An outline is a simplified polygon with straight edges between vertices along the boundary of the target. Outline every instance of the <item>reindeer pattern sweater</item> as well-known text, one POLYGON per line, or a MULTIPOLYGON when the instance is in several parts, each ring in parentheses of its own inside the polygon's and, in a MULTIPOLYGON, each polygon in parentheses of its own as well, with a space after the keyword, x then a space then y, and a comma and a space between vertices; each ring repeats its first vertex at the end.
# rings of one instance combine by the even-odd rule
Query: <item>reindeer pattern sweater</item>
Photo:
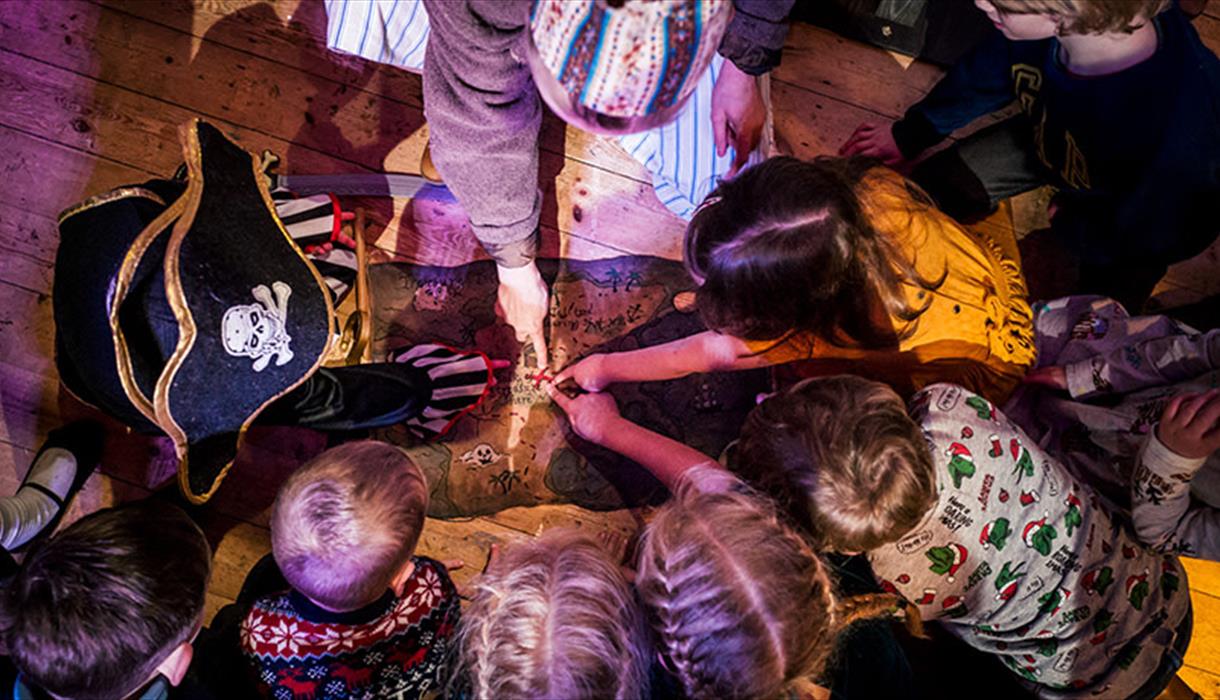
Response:
POLYGON ((460 613, 460 599, 443 565, 431 559, 415 557, 415 569, 400 598, 389 592, 376 602, 352 612, 337 613, 325 611, 294 590, 258 599, 240 626, 242 650, 257 677, 257 685, 263 696, 275 700, 341 700, 356 699, 411 700, 440 687, 445 677, 445 661, 460 613))

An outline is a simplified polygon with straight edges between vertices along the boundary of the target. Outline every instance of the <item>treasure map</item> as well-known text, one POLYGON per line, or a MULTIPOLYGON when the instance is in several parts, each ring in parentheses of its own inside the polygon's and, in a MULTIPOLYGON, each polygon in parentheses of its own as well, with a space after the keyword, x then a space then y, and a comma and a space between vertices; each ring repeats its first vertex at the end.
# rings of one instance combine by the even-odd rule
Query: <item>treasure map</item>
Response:
MULTIPOLYGON (((512 360, 514 367, 496 372, 498 382, 482 405, 463 418, 440 440, 423 445, 403 427, 389 428, 377 436, 404 447, 425 473, 431 489, 430 515, 443 518, 481 515, 516 506, 571 502, 597 511, 659 503, 668 496, 664 487, 637 463, 577 438, 571 431, 561 410, 550 401, 543 384, 552 372, 534 369, 533 349, 516 341, 513 330, 494 315, 498 282, 492 261, 450 268, 391 263, 371 266, 369 275, 373 304, 374 357, 384 357, 392 349, 422 343, 442 343, 458 349, 479 349, 492 358, 512 360)), ((693 307, 693 285, 680 263, 653 257, 631 256, 597 261, 539 260, 539 266, 552 291, 547 331, 553 369, 595 352, 624 351, 663 343, 704 330, 693 307)), ((716 457, 737 435, 759 392, 768 390, 768 372, 759 370, 691 376, 676 380, 612 386, 610 390, 624 417, 716 457)))

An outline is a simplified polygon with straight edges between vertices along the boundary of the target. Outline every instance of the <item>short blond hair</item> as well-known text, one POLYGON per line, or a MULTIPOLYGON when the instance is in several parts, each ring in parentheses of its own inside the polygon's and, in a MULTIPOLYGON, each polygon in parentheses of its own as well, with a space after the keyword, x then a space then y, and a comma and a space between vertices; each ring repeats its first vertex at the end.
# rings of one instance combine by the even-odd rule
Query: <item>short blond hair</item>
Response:
POLYGON ((823 551, 864 552, 896 540, 916 526, 936 503, 935 465, 921 429, 908 415, 903 401, 887 385, 850 375, 808 379, 764 401, 748 416, 738 444, 736 470, 747 481, 777 500, 823 551))
POLYGON ((473 595, 461 621, 461 669, 458 675, 471 684, 475 699, 557 698, 611 698, 629 700, 647 696, 651 649, 643 614, 624 575, 600 545, 575 530, 558 530, 510 547, 490 570, 476 580, 473 595))
POLYGON ((428 488, 421 470, 402 450, 384 443, 368 441, 351 442, 323 452, 290 476, 276 497, 271 520, 272 547, 275 560, 289 584, 315 602, 334 610, 353 610, 376 600, 387 590, 399 569, 413 553, 420 537, 428 505, 428 488))
POLYGON ((825 566, 804 538, 782 521, 771 503, 735 479, 717 478, 712 486, 698 483, 700 472, 719 477, 723 474, 703 467, 688 474, 670 501, 659 510, 643 537, 636 585, 667 663, 689 698, 770 698, 822 671, 840 625, 832 583, 825 566))
POLYGON ((1066 35, 1074 34, 1131 33, 1140 27, 1153 17, 1169 7, 1171 0, 987 0, 999 11, 1010 14, 1036 14, 1049 16, 1059 24, 1061 34, 1066 35))

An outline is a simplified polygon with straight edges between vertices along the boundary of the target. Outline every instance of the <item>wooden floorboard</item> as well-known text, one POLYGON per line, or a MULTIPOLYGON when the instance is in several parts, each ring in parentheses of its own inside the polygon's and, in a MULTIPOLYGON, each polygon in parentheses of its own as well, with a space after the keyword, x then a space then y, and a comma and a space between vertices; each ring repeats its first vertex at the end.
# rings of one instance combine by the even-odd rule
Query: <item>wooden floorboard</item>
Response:
MULTIPOLYGON (((323 6, 318 2, 230 0, 57 0, 0 4, 0 169, 6 194, 0 208, 0 492, 12 492, 47 430, 85 411, 59 389, 52 360, 53 330, 49 297, 57 239, 55 218, 61 208, 111 187, 169 174, 182 158, 175 129, 192 116, 205 116, 253 150, 272 149, 292 172, 416 171, 426 138, 419 76, 325 50, 323 6)), ((658 203, 644 170, 612 141, 587 134, 547 117, 542 128, 543 255, 591 259, 634 253, 679 258, 682 224, 658 203)), ((771 83, 777 135, 792 153, 804 157, 834 153, 860 122, 893 120, 936 83, 941 70, 810 26, 796 25, 771 83)), ((268 551, 267 513, 277 485, 292 468, 325 446, 320 436, 255 431, 231 478, 199 516, 217 552, 208 615, 233 599, 249 566, 268 551)), ((481 569, 488 546, 563 526, 630 533, 639 527, 641 513, 593 513, 569 505, 514 509, 466 521, 429 521, 419 551, 439 559, 467 562, 454 576, 464 584, 481 569)), ((483 256, 459 208, 454 205, 362 200, 369 209, 376 259, 456 265, 483 256)), ((70 512, 69 519, 112 503, 143 497, 173 474, 163 443, 116 432, 100 473, 93 476, 70 512)), ((1220 563, 1187 561, 1195 612, 1196 636, 1181 675, 1206 697, 1220 698, 1220 563)), ((1173 268, 1157 293, 1169 307, 1220 293, 1220 246, 1173 268)), ((1033 194, 1017 200, 987 224, 1019 236, 1041 223, 1045 202, 1033 194)), ((1214 5, 1194 23, 1208 46, 1220 48, 1220 13, 1214 5)))

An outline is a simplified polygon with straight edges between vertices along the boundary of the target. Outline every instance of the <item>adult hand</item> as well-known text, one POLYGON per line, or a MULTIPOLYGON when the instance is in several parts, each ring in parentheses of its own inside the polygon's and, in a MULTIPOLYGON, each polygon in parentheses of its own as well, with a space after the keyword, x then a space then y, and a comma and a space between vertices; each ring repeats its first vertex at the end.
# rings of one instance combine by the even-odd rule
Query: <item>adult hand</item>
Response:
POLYGON ((583 439, 596 444, 603 444, 616 422, 622 420, 613 397, 608 394, 588 393, 571 398, 558 389, 555 383, 547 384, 547 393, 552 399, 566 414, 574 432, 583 439))
POLYGON ((1066 391, 1068 387, 1065 367, 1059 366, 1048 366, 1030 370, 1024 378, 1024 382, 1028 384, 1035 384, 1045 386, 1054 389, 1066 391))
POLYGON ((735 150, 734 162, 727 176, 732 177, 748 160, 752 152, 759 143, 766 118, 766 110, 756 78, 741 71, 731 61, 725 60, 714 86, 711 103, 714 138, 717 154, 722 157, 730 144, 735 150))
POLYGON ((556 386, 569 379, 573 381, 582 389, 589 392, 601 392, 612 383, 605 375, 604 368, 605 354, 595 353, 584 358, 566 367, 555 376, 553 381, 556 386))
POLYGON ((1220 448, 1220 389, 1214 389, 1202 394, 1183 394, 1176 396, 1167 404, 1156 432, 1157 437, 1168 449, 1187 459, 1203 459, 1220 448))
POLYGON ((514 329, 518 342, 531 342, 535 353, 535 366, 539 368, 548 367, 548 357, 544 331, 544 323, 548 310, 549 296, 547 288, 535 264, 531 263, 518 268, 508 268, 497 266, 500 283, 497 296, 496 312, 514 329))
POLYGON ((905 160, 894 139, 890 125, 880 125, 873 123, 865 123, 856 128, 851 137, 839 148, 839 155, 844 157, 860 155, 877 158, 887 165, 897 165, 905 160))

